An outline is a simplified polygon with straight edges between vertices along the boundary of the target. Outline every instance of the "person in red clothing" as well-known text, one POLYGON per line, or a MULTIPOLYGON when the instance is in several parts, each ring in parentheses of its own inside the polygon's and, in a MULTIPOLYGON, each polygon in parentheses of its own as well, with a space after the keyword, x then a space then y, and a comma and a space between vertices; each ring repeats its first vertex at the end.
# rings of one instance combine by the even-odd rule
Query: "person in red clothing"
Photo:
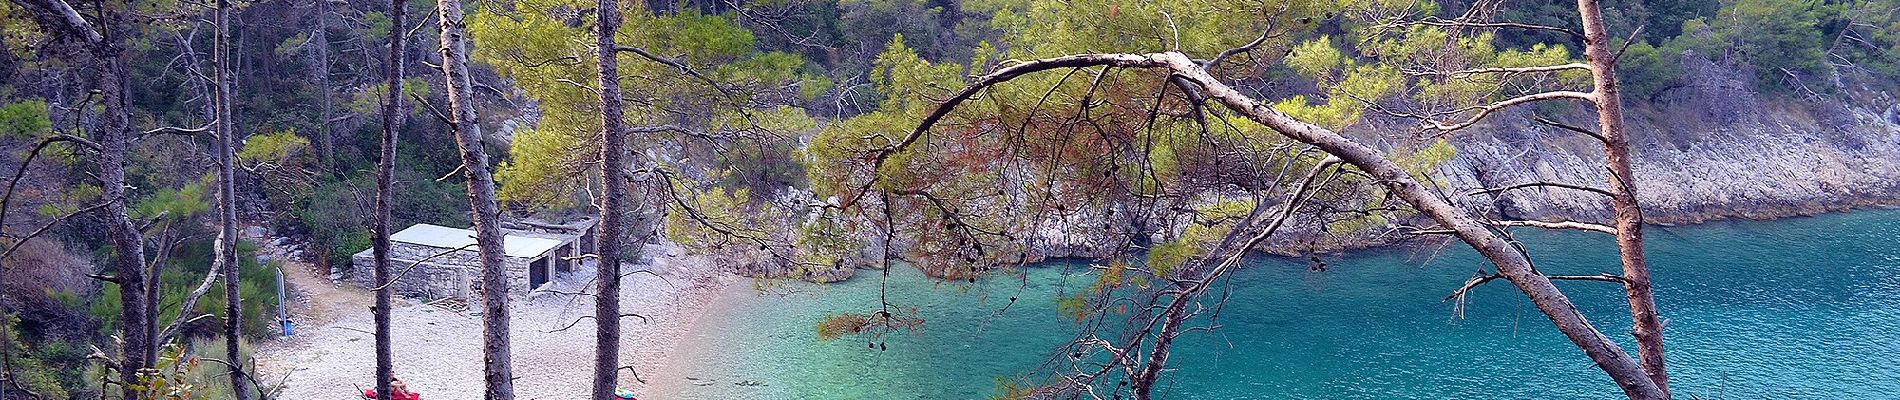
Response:
MULTIPOLYGON (((406 385, 401 379, 395 378, 390 383, 392 400, 421 400, 420 394, 408 391, 406 385)), ((363 395, 365 399, 373 399, 377 398, 377 392, 373 388, 364 391, 363 395)))

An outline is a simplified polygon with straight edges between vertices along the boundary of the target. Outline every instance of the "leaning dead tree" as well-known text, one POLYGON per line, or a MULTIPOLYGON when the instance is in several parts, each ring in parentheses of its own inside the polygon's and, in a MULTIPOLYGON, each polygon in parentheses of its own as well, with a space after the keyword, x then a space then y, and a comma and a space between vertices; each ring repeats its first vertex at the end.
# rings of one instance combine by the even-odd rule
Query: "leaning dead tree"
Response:
MULTIPOLYGON (((1185 54, 1171 52, 1143 54, 1086 54, 1027 61, 991 72, 948 100, 926 118, 910 136, 921 136, 942 116, 983 89, 1026 74, 1057 69, 1106 66, 1120 68, 1160 69, 1186 80, 1206 98, 1243 117, 1266 126, 1291 139, 1309 144, 1370 176, 1390 192, 1470 246, 1497 266, 1500 275, 1529 296, 1532 302, 1568 338, 1617 382, 1631 398, 1650 399, 1667 397, 1639 364, 1611 339, 1589 323, 1568 298, 1552 284, 1550 278, 1536 271, 1528 258, 1483 221, 1443 199, 1378 150, 1311 123, 1293 117, 1262 104, 1214 78, 1203 67, 1185 54)), ((1158 374, 1167 357, 1164 346, 1136 369, 1137 384, 1158 374)), ((1237 256, 1226 257, 1214 268, 1230 268, 1237 256)), ((1163 337, 1169 337, 1169 324, 1162 325, 1163 337)), ((1137 398, 1148 398, 1147 393, 1137 390, 1137 398)), ((905 140, 891 150, 902 151, 905 140)), ((1262 233, 1271 234, 1273 229, 1263 229, 1262 233)))
POLYGON ((447 120, 454 134, 461 160, 482 269, 482 278, 484 337, 483 342, 485 393, 484 398, 491 400, 506 400, 514 398, 510 337, 509 285, 504 258, 503 236, 500 229, 500 209, 496 197, 496 187, 476 114, 469 72, 465 17, 459 0, 437 1, 437 13, 439 17, 441 69, 444 76, 448 102, 447 120))
MULTIPOLYGON (((1151 90, 1178 91, 1188 110, 1162 108, 1165 95, 1157 98, 1149 118, 1168 113, 1213 124, 1234 124, 1230 118, 1246 119, 1296 144, 1279 167, 1258 175, 1273 178, 1260 184, 1235 183, 1255 196, 1236 211, 1196 210, 1192 223, 1222 228, 1205 255, 1167 271, 1118 264, 1100 267, 1102 274, 1142 273, 1156 288, 1130 304, 1135 310, 1126 334, 1110 339, 1089 334, 1070 349, 1078 367, 1047 388, 1052 396, 1107 398, 1103 390, 1147 400, 1167 364, 1172 340, 1187 330, 1183 325, 1195 315, 1218 313, 1197 300, 1238 265, 1245 253, 1273 237, 1298 213, 1321 211, 1308 207, 1323 188, 1341 181, 1356 181, 1375 186, 1404 210, 1385 205, 1359 213, 1412 211, 1437 225, 1429 230, 1462 240, 1497 267, 1496 275, 1467 285, 1502 278, 1527 295, 1542 314, 1634 400, 1668 398, 1660 353, 1660 334, 1640 245, 1641 215, 1634 198, 1609 41, 1594 1, 1580 1, 1588 64, 1476 70, 1465 73, 1531 73, 1579 69, 1593 72, 1593 90, 1536 93, 1438 115, 1467 117, 1459 122, 1434 122, 1434 130, 1460 130, 1501 109, 1550 99, 1575 99, 1596 104, 1614 189, 1608 189, 1618 219, 1613 227, 1581 222, 1494 221, 1453 205, 1438 188, 1397 157, 1256 100, 1217 76, 1223 60, 1249 51, 1277 33, 1270 28, 1255 42, 1200 60, 1179 51, 1123 54, 1081 54, 1014 62, 975 79, 966 88, 925 109, 916 128, 867 155, 862 170, 872 174, 838 206, 846 209, 892 195, 919 198, 915 203, 933 222, 920 229, 948 231, 949 240, 916 244, 975 262, 985 257, 985 237, 1013 240, 1012 233, 990 229, 938 193, 906 187, 912 183, 935 184, 930 178, 890 173, 927 153, 918 147, 935 145, 934 151, 967 151, 948 138, 968 137, 971 121, 962 121, 941 133, 932 130, 955 110, 976 105, 971 99, 1007 96, 999 84, 1047 71, 1070 71, 1055 83, 1094 69, 1096 77, 1083 95, 1065 102, 1082 105, 1079 121, 1107 137, 1103 125, 1086 117, 1093 97, 1104 80, 1127 83, 1109 70, 1145 71, 1151 90), (1625 283, 1637 328, 1642 358, 1633 357, 1584 317, 1551 280, 1579 278, 1543 275, 1503 229, 1512 226, 1571 228, 1617 233, 1625 264, 1624 275, 1591 279, 1625 283), (1096 387, 1111 376, 1120 376, 1126 386, 1096 387)), ((1141 154, 1154 145, 1125 140, 1110 147, 1141 154)), ((1148 190, 1134 190, 1131 196, 1151 204, 1162 197, 1145 197, 1148 190)), ((1258 165, 1218 166, 1210 169, 1217 174, 1258 165)), ((1052 100, 1048 94, 1026 98, 1038 107, 1052 100)), ((1151 264, 1162 248, 1147 248, 1151 264)), ((1180 209, 1183 198, 1161 206, 1180 209)), ((1156 170, 1152 161, 1132 167, 1156 170)), ((1101 176, 1115 176, 1113 164, 1101 176)), ((1053 213, 1072 212, 1056 204, 1053 213)))

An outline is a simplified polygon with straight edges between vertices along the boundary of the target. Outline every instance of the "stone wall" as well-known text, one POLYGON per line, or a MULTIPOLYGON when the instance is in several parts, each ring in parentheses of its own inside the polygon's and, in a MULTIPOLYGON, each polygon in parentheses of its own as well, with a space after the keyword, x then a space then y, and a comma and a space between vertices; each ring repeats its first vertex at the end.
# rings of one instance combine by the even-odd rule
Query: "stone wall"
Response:
MULTIPOLYGON (((397 242, 392 243, 390 273, 400 276, 391 287, 399 295, 428 299, 455 297, 473 301, 479 287, 481 270, 478 251, 462 250, 433 258, 416 265, 416 260, 428 258, 445 250, 431 247, 397 242)), ((352 256, 352 267, 345 278, 348 282, 366 288, 374 287, 374 270, 372 250, 365 250, 352 256)), ((504 257, 505 270, 514 293, 524 293, 528 292, 528 259, 504 257)))

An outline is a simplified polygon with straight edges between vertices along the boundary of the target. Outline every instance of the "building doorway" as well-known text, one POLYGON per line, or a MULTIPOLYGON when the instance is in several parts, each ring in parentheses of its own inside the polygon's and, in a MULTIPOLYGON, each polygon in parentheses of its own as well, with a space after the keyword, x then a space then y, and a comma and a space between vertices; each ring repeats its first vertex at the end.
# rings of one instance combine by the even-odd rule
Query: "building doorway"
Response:
POLYGON ((533 290, 540 287, 549 281, 549 264, 548 257, 542 257, 529 264, 529 290, 533 290))

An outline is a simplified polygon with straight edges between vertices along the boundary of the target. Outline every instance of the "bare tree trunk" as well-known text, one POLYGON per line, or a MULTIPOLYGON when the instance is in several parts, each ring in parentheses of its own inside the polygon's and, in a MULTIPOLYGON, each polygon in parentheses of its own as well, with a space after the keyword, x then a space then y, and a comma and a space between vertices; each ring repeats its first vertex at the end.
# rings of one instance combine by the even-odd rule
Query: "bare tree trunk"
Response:
POLYGON ((95 2, 92 10, 99 18, 97 25, 87 21, 79 11, 63 0, 14 0, 29 11, 38 14, 37 20, 54 32, 79 39, 95 59, 95 82, 104 112, 97 140, 100 155, 98 161, 107 237, 114 247, 116 273, 110 280, 119 286, 121 294, 121 359, 118 369, 123 398, 137 398, 137 391, 127 384, 138 382, 138 370, 150 366, 151 358, 145 355, 153 348, 148 326, 155 323, 155 316, 148 311, 142 234, 128 216, 126 204, 126 162, 130 144, 129 57, 120 34, 131 29, 133 22, 129 15, 133 6, 129 0, 95 2))
MULTIPOLYGON (((147 312, 145 296, 144 256, 142 235, 127 214, 126 197, 126 162, 129 151, 130 115, 128 72, 129 54, 124 51, 119 35, 131 23, 126 14, 131 4, 105 5, 105 21, 101 25, 102 41, 90 46, 99 63, 98 85, 105 112, 98 142, 101 146, 99 162, 102 196, 108 202, 103 211, 107 218, 107 236, 115 249, 117 272, 115 279, 120 286, 122 313, 120 317, 123 345, 120 372, 121 382, 138 382, 138 369, 149 366, 152 360, 145 356, 152 346, 145 326, 154 318, 147 312)), ((136 398, 136 390, 122 384, 126 398, 136 398)))
POLYGON ((317 58, 316 63, 318 79, 321 115, 319 123, 319 138, 321 165, 325 176, 335 171, 335 144, 331 126, 333 115, 332 90, 329 47, 327 35, 329 13, 328 8, 329 0, 316 0, 317 26, 313 33, 311 41, 316 47, 317 58))
POLYGON ((235 154, 236 132, 232 110, 232 99, 230 57, 230 6, 228 0, 218 0, 215 15, 216 35, 214 49, 215 76, 217 80, 215 99, 218 176, 218 233, 215 245, 215 265, 220 268, 224 277, 225 302, 224 331, 226 342, 226 356, 230 370, 229 377, 236 399, 247 400, 253 398, 249 378, 243 368, 244 363, 240 351, 242 324, 239 269, 237 255, 235 180, 235 154))
POLYGON ((1632 330, 1642 368, 1664 396, 1668 397, 1667 376, 1664 361, 1662 326, 1653 295, 1645 254, 1642 231, 1643 217, 1638 201, 1621 104, 1620 89, 1614 68, 1615 59, 1610 50, 1609 37, 1605 30, 1598 0, 1578 0, 1585 37, 1585 53, 1593 72, 1594 95, 1609 174, 1608 181, 1620 258, 1623 265, 1625 291, 1633 324, 1632 330))
MULTIPOLYGON (((170 232, 160 232, 155 243, 155 253, 142 264, 145 269, 143 275, 145 281, 140 285, 135 285, 144 291, 144 313, 146 320, 142 324, 144 341, 148 345, 143 348, 143 358, 155 364, 159 354, 158 348, 166 344, 158 335, 157 331, 158 319, 161 313, 158 304, 160 296, 159 287, 164 262, 162 260, 169 249, 163 247, 169 243, 170 232)), ((152 238, 141 235, 141 243, 152 238)))
POLYGON ((618 47, 614 39, 622 18, 616 0, 599 0, 598 5, 597 48, 602 126, 602 158, 600 178, 604 193, 600 200, 600 230, 597 236, 597 282, 595 314, 597 332, 592 399, 612 398, 617 386, 617 372, 619 368, 620 310, 620 273, 625 199, 628 195, 626 169, 628 149, 623 131, 623 111, 617 59, 618 47))
MULTIPOLYGON (((100 163, 103 197, 109 202, 104 211, 107 216, 107 237, 114 244, 118 274, 115 278, 120 285, 122 313, 120 317, 124 345, 121 366, 121 378, 123 382, 137 382, 137 370, 150 364, 145 355, 151 346, 148 341, 145 325, 150 320, 145 303, 143 250, 141 235, 128 216, 124 198, 126 178, 125 173, 130 120, 126 98, 125 65, 127 61, 122 55, 112 54, 102 62, 103 70, 99 79, 102 97, 107 111, 99 141, 102 147, 100 163)), ((136 396, 128 387, 125 392, 128 397, 136 396)))
POLYGON ((485 398, 489 400, 509 400, 514 398, 510 343, 509 282, 505 269, 500 214, 495 192, 495 187, 475 110, 471 80, 467 67, 466 28, 462 6, 458 0, 443 0, 437 2, 440 28, 440 51, 449 107, 449 117, 462 161, 482 267, 484 338, 484 376, 486 383, 485 398))
POLYGON ((375 383, 378 400, 391 400, 390 384, 393 376, 393 364, 391 326, 390 260, 391 211, 393 192, 392 183, 399 123, 402 119, 400 107, 404 69, 405 1, 391 0, 390 16, 391 20, 389 57, 386 62, 385 77, 386 91, 383 106, 383 132, 381 138, 380 160, 377 169, 377 188, 373 227, 374 278, 376 287, 373 311, 374 317, 376 370, 375 383))

